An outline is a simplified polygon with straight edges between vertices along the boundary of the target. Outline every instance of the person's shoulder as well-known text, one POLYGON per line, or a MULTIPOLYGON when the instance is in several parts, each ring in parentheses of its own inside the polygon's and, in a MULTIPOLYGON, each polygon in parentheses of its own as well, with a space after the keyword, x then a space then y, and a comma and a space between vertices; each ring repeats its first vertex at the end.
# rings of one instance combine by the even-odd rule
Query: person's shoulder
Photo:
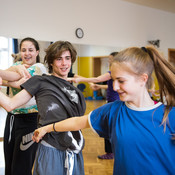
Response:
POLYGON ((48 73, 47 69, 44 64, 40 63, 37 63, 33 65, 29 68, 32 69, 36 70, 35 71, 35 73, 33 74, 38 75, 42 75, 44 73, 48 73))
POLYGON ((42 67, 45 65, 42 63, 36 63, 34 64, 33 65, 33 66, 42 67))
POLYGON ((107 104, 111 104, 112 107, 116 107, 120 106, 125 105, 125 102, 118 100, 116 100, 107 104))
POLYGON ((112 111, 116 111, 118 109, 123 105, 125 105, 125 103, 121 101, 117 101, 117 100, 113 102, 110 102, 98 108, 102 111, 110 112, 112 109, 112 111))

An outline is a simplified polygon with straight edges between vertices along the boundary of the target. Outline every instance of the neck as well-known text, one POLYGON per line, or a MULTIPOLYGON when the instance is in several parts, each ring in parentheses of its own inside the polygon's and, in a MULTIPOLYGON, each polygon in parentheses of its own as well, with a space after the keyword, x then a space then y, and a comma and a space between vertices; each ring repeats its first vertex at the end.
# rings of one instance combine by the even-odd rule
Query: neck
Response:
POLYGON ((151 98, 147 90, 144 90, 144 93, 140 93, 144 95, 140 95, 138 99, 137 97, 134 101, 130 102, 128 100, 128 104, 132 105, 130 106, 141 107, 149 107, 154 105, 154 102, 151 98))
POLYGON ((50 74, 53 75, 57 77, 62 79, 67 80, 67 76, 59 76, 58 74, 54 73, 50 74))

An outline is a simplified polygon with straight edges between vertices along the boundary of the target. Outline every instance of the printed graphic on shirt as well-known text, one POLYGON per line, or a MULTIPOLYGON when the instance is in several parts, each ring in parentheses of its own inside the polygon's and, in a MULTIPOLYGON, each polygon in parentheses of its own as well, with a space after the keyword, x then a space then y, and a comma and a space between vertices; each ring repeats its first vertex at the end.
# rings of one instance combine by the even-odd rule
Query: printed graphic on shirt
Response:
POLYGON ((62 89, 66 94, 67 92, 70 96, 70 100, 78 104, 78 95, 77 95, 75 90, 70 90, 65 87, 62 89))
POLYGON ((49 105, 46 112, 48 112, 59 108, 59 105, 55 103, 51 103, 50 107, 49 105))

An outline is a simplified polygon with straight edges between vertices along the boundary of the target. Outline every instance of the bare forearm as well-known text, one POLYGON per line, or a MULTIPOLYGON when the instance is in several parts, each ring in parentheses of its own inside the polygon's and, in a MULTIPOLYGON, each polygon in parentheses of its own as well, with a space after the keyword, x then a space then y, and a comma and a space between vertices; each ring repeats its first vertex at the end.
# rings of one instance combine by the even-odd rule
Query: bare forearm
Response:
POLYGON ((12 81, 14 82, 8 81, 4 81, 3 79, 2 84, 2 86, 6 86, 20 89, 20 85, 16 82, 18 81, 12 81))
POLYGON ((12 87, 15 88, 21 89, 20 85, 24 83, 24 82, 28 80, 28 78, 26 77, 24 77, 22 78, 17 81, 9 81, 4 83, 4 82, 3 80, 3 85, 6 86, 12 87))
POLYGON ((21 76, 19 76, 21 75, 15 72, 4 70, 0 70, 0 77, 4 80, 11 81, 15 81, 19 79, 20 79, 21 76))
POLYGON ((4 94, 1 92, 0 93, 0 97, 1 95, 0 102, 0 106, 2 106, 5 110, 9 112, 13 110, 14 109, 13 104, 13 103, 12 99, 8 97, 4 94))
POLYGON ((104 79, 100 77, 95 77, 87 78, 81 77, 83 78, 78 78, 78 82, 88 82, 97 83, 106 81, 109 79, 104 79))
POLYGON ((0 99, 0 106, 1 106, 6 110, 9 112, 18 107, 19 107, 24 104, 28 102, 32 97, 26 90, 23 90, 18 93, 18 94, 11 98, 7 96, 1 92, 0 93, 1 98, 0 99))
POLYGON ((30 78, 31 76, 29 72, 27 70, 25 66, 26 65, 14 65, 16 66, 12 66, 7 69, 8 71, 12 71, 17 73, 21 76, 19 77, 26 77, 30 78))
POLYGON ((53 131, 59 132, 72 131, 76 131, 81 129, 90 127, 88 121, 88 115, 84 115, 86 116, 78 117, 73 117, 54 124, 50 124, 46 126, 39 128, 36 130, 35 130, 33 138, 34 141, 39 142, 43 137, 46 133, 49 133, 53 131))
MULTIPOLYGON (((55 123, 55 127, 54 125, 56 131, 59 132, 72 131, 76 131, 82 129, 87 128, 89 127, 88 118, 87 120, 88 116, 89 115, 84 115, 86 116, 78 117, 74 117, 64 120, 60 122, 55 123)), ((49 125, 48 124, 47 132, 52 132, 53 130, 53 124, 49 125)))
POLYGON ((86 77, 75 78, 73 81, 77 83, 80 82, 88 82, 97 83, 107 81, 111 79, 111 77, 109 73, 106 73, 104 74, 97 77, 84 78, 86 77))
POLYGON ((100 85, 98 84, 99 89, 107 89, 108 87, 108 85, 100 85))

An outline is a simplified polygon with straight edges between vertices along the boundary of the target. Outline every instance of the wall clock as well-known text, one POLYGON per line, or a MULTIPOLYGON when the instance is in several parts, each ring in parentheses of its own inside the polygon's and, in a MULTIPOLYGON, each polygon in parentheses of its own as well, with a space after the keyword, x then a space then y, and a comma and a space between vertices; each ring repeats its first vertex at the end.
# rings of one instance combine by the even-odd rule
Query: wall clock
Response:
POLYGON ((76 36, 79 38, 83 38, 84 34, 83 30, 81 28, 77 28, 75 32, 76 36))

